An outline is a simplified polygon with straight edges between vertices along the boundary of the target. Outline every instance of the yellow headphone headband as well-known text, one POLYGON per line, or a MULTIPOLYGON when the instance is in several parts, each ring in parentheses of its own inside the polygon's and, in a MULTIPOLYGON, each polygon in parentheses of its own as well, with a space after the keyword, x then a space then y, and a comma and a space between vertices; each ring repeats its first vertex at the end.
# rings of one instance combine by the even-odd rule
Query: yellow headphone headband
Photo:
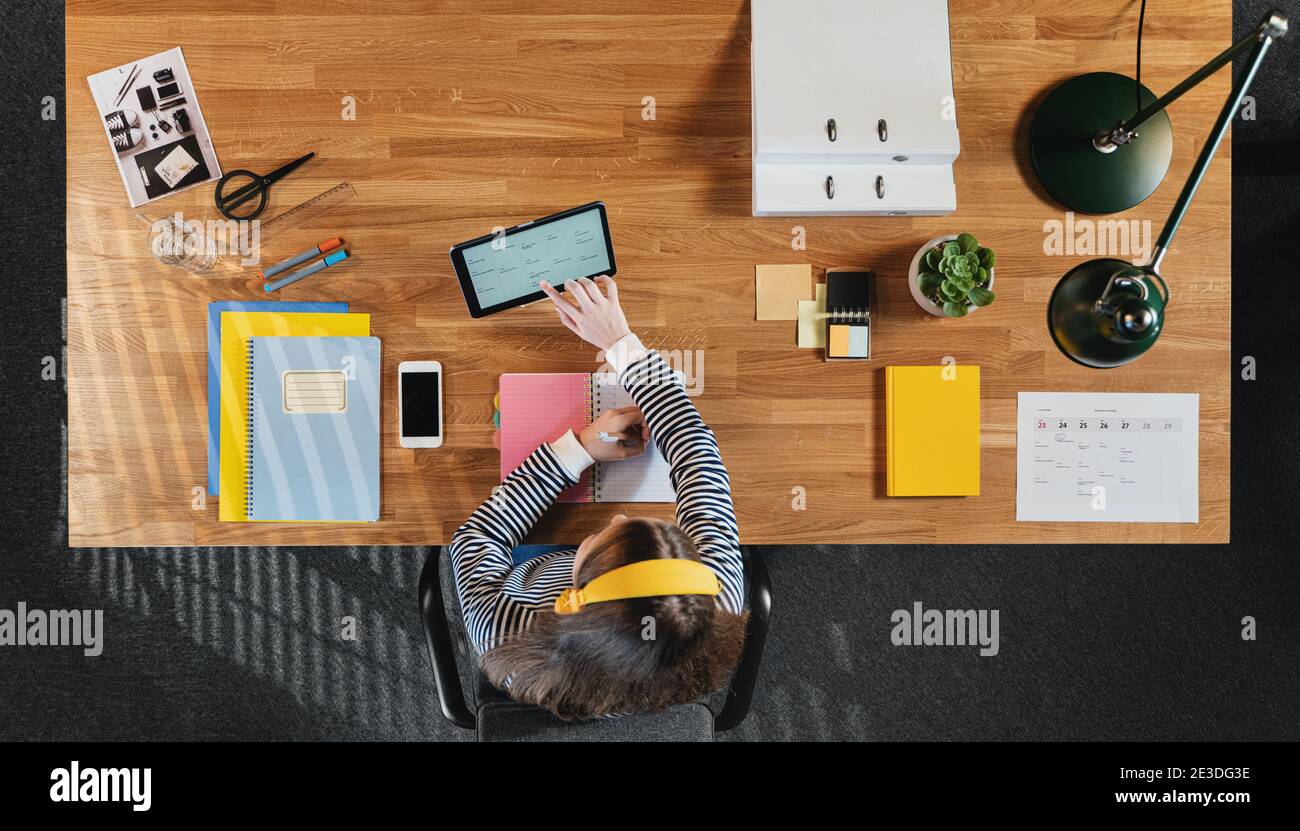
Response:
POLYGON ((592 580, 583 588, 567 588, 556 600, 554 610, 557 615, 576 614, 588 604, 632 598, 680 595, 717 595, 722 590, 716 575, 709 567, 699 562, 685 559, 653 559, 633 563, 613 569, 592 580))

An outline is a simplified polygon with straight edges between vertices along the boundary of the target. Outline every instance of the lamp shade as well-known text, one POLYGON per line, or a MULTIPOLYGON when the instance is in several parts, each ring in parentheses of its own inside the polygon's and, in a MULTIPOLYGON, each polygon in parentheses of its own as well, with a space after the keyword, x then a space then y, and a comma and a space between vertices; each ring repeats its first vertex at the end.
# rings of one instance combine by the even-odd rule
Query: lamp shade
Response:
POLYGON ((1146 352, 1156 341, 1163 327, 1164 310, 1168 302, 1168 291, 1162 279, 1153 271, 1116 259, 1102 258, 1083 263, 1068 272, 1057 284, 1048 303, 1048 328, 1058 348, 1074 361, 1093 368, 1112 368, 1131 362, 1146 352))

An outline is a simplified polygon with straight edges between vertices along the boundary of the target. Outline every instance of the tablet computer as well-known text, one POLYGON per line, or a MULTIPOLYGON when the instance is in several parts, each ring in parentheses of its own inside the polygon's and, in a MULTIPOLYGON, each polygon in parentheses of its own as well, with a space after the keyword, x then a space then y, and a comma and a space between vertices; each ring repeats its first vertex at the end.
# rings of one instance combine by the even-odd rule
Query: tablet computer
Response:
POLYGON ((574 279, 616 274, 616 266, 605 208, 603 202, 594 202, 452 246, 450 256, 472 317, 479 318, 545 298, 538 284, 543 280, 558 288, 574 279))

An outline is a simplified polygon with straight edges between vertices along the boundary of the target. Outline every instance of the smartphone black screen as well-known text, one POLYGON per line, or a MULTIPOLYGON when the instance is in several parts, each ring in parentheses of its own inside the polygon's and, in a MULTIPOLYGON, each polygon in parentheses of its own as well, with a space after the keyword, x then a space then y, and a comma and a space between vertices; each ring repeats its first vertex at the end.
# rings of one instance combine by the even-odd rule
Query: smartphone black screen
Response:
POLYGON ((436 372, 402 372, 401 378, 402 415, 401 424, 402 435, 406 437, 436 437, 440 435, 440 405, 439 396, 440 374, 436 372))

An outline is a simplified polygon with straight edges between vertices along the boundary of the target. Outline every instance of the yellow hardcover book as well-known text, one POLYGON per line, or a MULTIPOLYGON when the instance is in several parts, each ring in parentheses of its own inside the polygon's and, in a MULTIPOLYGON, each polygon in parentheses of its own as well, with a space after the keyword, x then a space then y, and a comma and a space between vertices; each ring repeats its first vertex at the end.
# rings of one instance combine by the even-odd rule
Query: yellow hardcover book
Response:
POLYGON ((249 338, 267 336, 368 336, 370 332, 370 316, 366 314, 330 313, 222 312, 221 317, 221 365, 219 491, 219 520, 247 522, 247 426, 248 400, 247 377, 247 346, 249 338))
POLYGON ((886 414, 887 492, 888 496, 978 496, 980 480, 980 368, 976 366, 886 366, 886 414))

